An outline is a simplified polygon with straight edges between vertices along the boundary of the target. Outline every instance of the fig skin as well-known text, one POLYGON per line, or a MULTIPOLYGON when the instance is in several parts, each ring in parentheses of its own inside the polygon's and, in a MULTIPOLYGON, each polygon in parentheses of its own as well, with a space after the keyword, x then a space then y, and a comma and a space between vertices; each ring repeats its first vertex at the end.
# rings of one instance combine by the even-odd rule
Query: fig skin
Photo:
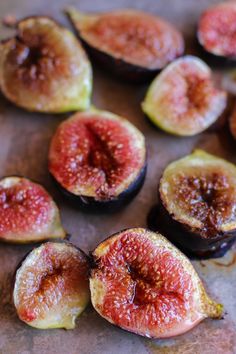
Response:
POLYGON ((50 239, 64 239, 67 235, 61 223, 60 213, 56 204, 46 190, 41 185, 30 180, 24 177, 16 176, 6 176, 0 180, 0 241, 10 243, 21 244, 38 242, 50 239), (12 227, 10 221, 14 221, 12 227))
POLYGON ((188 331, 204 319, 208 317, 215 318, 222 318, 223 306, 218 304, 208 297, 201 281, 189 260, 163 236, 142 228, 133 228, 118 232, 99 244, 92 254, 94 265, 91 271, 90 280, 91 301, 96 311, 109 322, 131 332, 150 338, 168 338, 182 334, 188 331))
POLYGON ((192 136, 201 133, 214 123, 222 114, 225 110, 227 105, 227 96, 225 91, 215 88, 213 82, 210 68, 200 59, 193 56, 188 55, 181 58, 177 59, 166 67, 153 81, 148 89, 146 96, 142 104, 142 110, 155 126, 168 133, 179 136, 192 136))
POLYGON ((231 134, 236 141, 236 105, 235 105, 229 119, 229 126, 231 134))
POLYGON ((89 107, 92 88, 92 71, 90 63, 85 52, 76 37, 67 29, 63 27, 49 17, 43 16, 32 16, 21 20, 17 23, 16 30, 16 36, 7 40, 3 40, 0 44, 0 89, 5 97, 14 104, 29 111, 35 111, 45 113, 61 113, 71 111, 84 110, 89 107))
POLYGON ((236 204, 236 190, 235 186, 236 178, 236 167, 232 164, 222 159, 207 153, 201 150, 195 150, 192 154, 171 163, 165 170, 161 178, 159 188, 159 198, 160 202, 156 215, 156 226, 154 225, 153 229, 160 231, 182 250, 189 255, 202 259, 213 258, 223 256, 228 249, 232 246, 236 239, 236 221, 233 214, 233 210, 236 204), (179 187, 180 178, 186 178, 187 182, 183 181, 179 187), (187 192, 186 183, 190 186, 187 192), (171 193, 172 193, 175 199, 172 199, 171 193), (175 192, 178 188, 179 192, 175 192))
POLYGON ((146 82, 153 78, 158 72, 170 62, 184 53, 184 40, 182 34, 172 25, 163 19, 144 12, 132 9, 117 10, 109 12, 94 14, 85 14, 73 8, 68 8, 66 12, 78 35, 87 50, 96 63, 98 63, 107 70, 114 74, 119 78, 132 83, 139 83, 146 82), (109 43, 109 38, 102 39, 98 35, 105 35, 106 26, 112 34, 113 38, 117 38, 117 47, 113 49, 115 43, 109 43), (164 43, 158 45, 166 50, 165 54, 158 52, 155 48, 157 39, 164 43), (131 46, 130 51, 125 54, 124 47, 122 50, 122 46, 131 46), (127 39, 124 45, 125 38, 129 32, 132 39, 127 39), (172 44, 167 48, 164 46, 172 40, 172 44), (130 54, 133 50, 137 52, 136 56, 130 54), (119 20, 123 33, 119 29, 119 20), (152 61, 146 58, 152 56, 152 61), (143 57, 141 57, 141 51, 143 51, 143 57), (134 48, 135 45, 140 48, 134 48), (126 18, 129 19, 126 23, 126 18))
POLYGON ((113 212, 118 210, 130 201, 138 192, 143 185, 147 169, 145 139, 141 132, 125 119, 110 112, 93 109, 92 110, 74 115, 59 126, 52 139, 49 151, 49 171, 53 178, 57 186, 69 201, 76 207, 82 208, 84 211, 99 212, 113 212), (79 161, 73 171, 71 169, 71 160, 79 161), (77 146, 74 156, 72 151, 75 145, 77 146))
POLYGON ((201 15, 198 23, 197 34, 197 39, 200 46, 203 52, 214 64, 219 65, 227 65, 231 66, 236 64, 236 55, 234 33, 232 30, 232 26, 236 19, 236 6, 234 2, 230 1, 226 1, 212 6, 206 9, 201 15))
POLYGON ((40 329, 53 329, 57 328, 74 329, 76 325, 76 318, 83 312, 90 300, 90 296, 88 276, 89 272, 89 260, 84 252, 67 241, 59 242, 54 241, 45 243, 31 251, 23 260, 17 269, 15 275, 15 280, 13 294, 13 299, 17 314, 20 320, 32 327, 40 329))

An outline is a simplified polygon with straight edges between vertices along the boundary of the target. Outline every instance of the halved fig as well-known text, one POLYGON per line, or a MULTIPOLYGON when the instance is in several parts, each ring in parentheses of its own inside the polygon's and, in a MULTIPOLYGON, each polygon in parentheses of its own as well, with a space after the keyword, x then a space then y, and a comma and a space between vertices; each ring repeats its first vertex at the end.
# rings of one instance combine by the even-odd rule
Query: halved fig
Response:
POLYGON ((159 190, 161 206, 160 211, 160 215, 157 215, 157 222, 166 236, 184 250, 197 256, 204 258, 222 256, 226 251, 232 245, 236 238, 236 216, 235 212, 236 204, 236 166, 222 159, 207 153, 201 150, 195 150, 193 153, 168 165, 164 172, 160 182, 159 190))
POLYGON ((171 337, 185 333, 206 317, 221 318, 223 307, 209 298, 205 291, 202 283, 189 260, 163 236, 142 228, 134 228, 119 232, 101 243, 92 254, 94 261, 94 267, 91 272, 90 285, 92 303, 96 311, 108 321, 124 329, 146 337, 161 338, 171 337))
POLYGON ((77 113, 67 120, 61 123, 52 139, 49 154, 49 170, 64 194, 79 206, 97 207, 101 208, 104 206, 107 211, 112 207, 117 207, 121 206, 135 195, 141 187, 145 177, 146 167, 146 150, 144 137, 141 132, 125 119, 106 111, 91 110, 86 112, 77 113))
POLYGON ((130 81, 140 81, 148 79, 156 74, 160 70, 177 57, 182 55, 184 51, 184 42, 182 34, 169 23, 159 17, 136 10, 131 9, 119 10, 97 14, 85 14, 72 8, 67 10, 69 17, 77 31, 80 37, 96 60, 102 64, 105 68, 130 81))
POLYGON ((219 59, 225 58, 231 60, 236 61, 236 29, 235 25, 236 21, 236 3, 233 1, 227 1, 216 5, 212 6, 203 12, 200 18, 198 25, 197 37, 200 44, 206 52, 215 56, 219 59))
POLYGON ((212 78, 211 69, 199 58, 192 56, 185 56, 174 61, 156 77, 149 88, 142 106, 143 111, 156 126, 169 133, 181 136, 191 136, 199 133, 205 130, 218 119, 225 109, 227 104, 227 99, 226 92, 215 87, 212 78))
POLYGON ((86 255, 76 247, 69 243, 47 242, 36 248, 30 252, 20 266, 16 273, 13 295, 14 304, 19 318, 30 326, 41 329, 59 328, 74 329, 76 319, 82 312, 88 304, 90 296, 88 278, 88 263, 86 255))
POLYGON ((66 233, 61 224, 59 211, 57 206, 51 197, 42 186, 22 177, 12 176, 10 177, 6 177, 0 180, 0 240, 5 242, 20 243, 38 242, 44 240, 54 238, 64 238, 66 233))
POLYGON ((71 32, 48 17, 36 16, 23 19, 17 25, 17 33, 15 37, 0 43, 0 88, 2 92, 9 100, 17 105, 30 111, 49 112, 57 113, 76 110, 82 110, 87 109, 90 103, 90 98, 92 81, 91 68, 90 64, 83 49, 78 41, 71 32))

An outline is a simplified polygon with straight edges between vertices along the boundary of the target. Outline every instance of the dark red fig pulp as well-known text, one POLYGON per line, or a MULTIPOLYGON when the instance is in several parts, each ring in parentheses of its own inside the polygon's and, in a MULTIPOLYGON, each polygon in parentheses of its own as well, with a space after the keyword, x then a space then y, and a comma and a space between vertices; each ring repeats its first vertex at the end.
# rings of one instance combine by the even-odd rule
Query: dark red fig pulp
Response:
POLYGON ((61 224, 59 212, 58 208, 53 200, 43 187, 38 184, 33 182, 28 179, 21 177, 11 176, 13 177, 6 177, 0 180, 0 240, 8 242, 17 243, 38 242, 46 239, 55 238, 63 238, 67 235, 61 224))
POLYGON ((236 201, 236 167, 232 164, 222 159, 200 150, 195 150, 192 154, 171 163, 165 170, 161 179, 159 189, 160 201, 161 205, 156 216, 157 220, 157 229, 162 231, 169 239, 184 250, 197 256, 203 258, 222 256, 232 245, 236 238, 236 217, 235 213, 236 201))
POLYGON ((96 248, 92 254, 94 261, 94 267, 91 272, 90 285, 92 303, 97 312, 110 322, 124 329, 147 337, 162 338, 170 337, 184 333, 189 330, 206 317, 219 318, 222 313, 222 306, 217 304, 208 297, 200 280, 189 260, 163 236, 141 228, 123 230, 105 240, 96 248))
POLYGON ((165 20, 155 16, 136 10, 119 10, 98 14, 84 14, 73 8, 67 11, 69 17, 92 56, 107 69, 126 79, 133 81, 138 81, 148 79, 154 76, 156 72, 160 70, 177 57, 182 55, 184 50, 184 41, 181 33, 165 20))
POLYGON ((236 5, 234 1, 227 1, 213 6, 204 11, 200 18, 198 25, 198 33, 197 31, 198 40, 203 49, 209 53, 219 58, 224 58, 236 61, 236 31, 235 27, 236 19, 236 5))
POLYGON ((102 111, 91 111, 76 114, 59 126, 52 140, 49 153, 49 170, 52 175, 58 184, 69 198, 71 197, 77 205, 107 207, 107 206, 118 205, 128 201, 140 188, 144 179, 146 167, 146 153, 144 137, 133 125, 126 120, 111 113, 102 111))
POLYGON ((87 258, 84 253, 69 243, 48 242, 33 250, 29 253, 17 271, 15 281, 13 297, 17 313, 20 319, 25 322, 30 326, 42 329, 59 328, 73 329, 75 326, 75 320, 85 308, 89 301, 88 270, 88 265, 87 258))

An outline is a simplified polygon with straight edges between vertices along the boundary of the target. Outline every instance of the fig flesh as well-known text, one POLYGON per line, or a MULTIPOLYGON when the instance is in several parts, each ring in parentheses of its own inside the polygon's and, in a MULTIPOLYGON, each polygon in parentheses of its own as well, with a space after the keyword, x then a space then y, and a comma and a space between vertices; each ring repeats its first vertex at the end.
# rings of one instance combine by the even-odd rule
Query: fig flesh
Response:
POLYGON ((192 154, 178 160, 168 165, 164 172, 160 182, 159 191, 161 205, 159 219, 157 223, 161 225, 162 232, 173 242, 184 250, 197 256, 203 258, 222 256, 230 246, 231 247, 236 238, 236 217, 235 213, 236 201, 236 167, 232 164, 222 159, 200 150, 195 150, 192 154))
POLYGON ((220 318, 222 314, 222 305, 217 304, 208 297, 197 274, 189 260, 163 236, 142 228, 135 228, 122 231, 112 236, 101 243, 92 254, 94 261, 94 267, 91 272, 90 280, 91 300, 96 311, 108 321, 124 329, 146 337, 165 338, 183 334, 207 317, 220 318))
POLYGON ((90 102, 92 79, 91 66, 83 49, 74 35, 68 30, 64 28, 48 17, 38 16, 22 19, 17 26, 17 33, 15 37, 0 43, 0 88, 3 94, 12 102, 17 105, 30 111, 59 113, 68 111, 88 109, 90 102))
POLYGON ((156 77, 149 88, 142 106, 143 111, 154 124, 161 129, 171 134, 182 136, 191 136, 199 133, 205 130, 218 119, 225 109, 227 104, 226 92, 215 87, 212 79, 211 70, 201 59, 193 56, 186 56, 176 60, 170 64, 156 77))
POLYGON ((146 80, 153 76, 170 62, 184 53, 184 42, 182 34, 169 23, 159 17, 136 10, 131 9, 119 10, 97 14, 85 14, 72 8, 67 10, 68 15, 79 35, 93 57, 107 69, 115 73, 121 77, 134 81, 146 80))
POLYGON ((0 240, 5 242, 20 243, 38 242, 46 239, 57 238, 64 238, 66 233, 61 224, 59 211, 57 206, 51 197, 42 186, 27 179, 22 177, 10 176, 12 177, 6 177, 0 180, 0 240))
POLYGON ((213 6, 204 11, 201 16, 198 25, 198 29, 197 33, 198 41, 205 51, 219 59, 228 59, 231 61, 236 61, 236 38, 235 33, 236 11, 236 6, 235 2, 231 1, 227 1, 213 6))
POLYGON ((141 132, 125 119, 109 112, 94 110, 85 112, 77 113, 67 120, 61 123, 52 139, 49 152, 49 171, 67 197, 71 198, 76 205, 92 208, 97 207, 107 210, 113 207, 121 206, 137 193, 141 187, 144 180, 146 168, 146 150, 144 137, 141 132))
POLYGON ((82 312, 88 304, 90 296, 88 278, 88 265, 87 258, 84 253, 71 244, 67 243, 51 242, 47 242, 31 251, 27 256, 16 273, 13 296, 14 303, 19 318, 30 326, 41 329, 59 328, 72 329, 75 327, 75 320, 82 312))

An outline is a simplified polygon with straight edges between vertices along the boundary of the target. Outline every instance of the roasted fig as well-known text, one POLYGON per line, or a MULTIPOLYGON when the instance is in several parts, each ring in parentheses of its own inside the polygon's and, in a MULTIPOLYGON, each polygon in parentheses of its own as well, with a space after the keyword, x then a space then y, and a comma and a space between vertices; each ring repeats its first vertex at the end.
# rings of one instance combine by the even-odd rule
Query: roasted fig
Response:
POLYGON ((61 123, 52 139, 49 154, 49 170, 63 192, 68 197, 77 205, 91 208, 96 207, 100 209, 110 210, 110 206, 116 208, 121 206, 135 195, 141 187, 145 177, 146 167, 146 153, 144 137, 141 132, 125 119, 109 112, 94 110, 75 114, 69 119, 61 123))
POLYGON ((94 261, 94 267, 91 272, 90 285, 92 303, 97 312, 108 321, 124 329, 146 337, 161 338, 170 337, 185 333, 206 317, 219 318, 222 314, 222 305, 217 304, 208 297, 200 280, 189 260, 163 236, 142 228, 134 228, 119 232, 101 243, 92 254, 94 261))
POLYGON ((88 263, 85 254, 70 243, 48 242, 33 250, 29 253, 19 268, 16 273, 13 296, 14 303, 18 315, 21 320, 33 327, 42 329, 57 328, 73 329, 75 326, 75 321, 88 304, 90 297, 88 279, 88 263))
POLYGON ((59 212, 58 208, 50 196, 42 186, 33 182, 28 179, 20 177, 13 176, 11 177, 6 177, 0 180, 0 240, 5 242, 20 243, 38 242, 46 239, 57 238, 64 238, 66 233, 61 224, 59 212))
POLYGON ((197 34, 198 40, 203 49, 218 60, 224 59, 228 59, 230 61, 236 61, 236 38, 235 33, 236 11, 236 3, 233 1, 227 1, 213 6, 204 11, 201 16, 198 25, 198 29, 197 34))
POLYGON ((203 131, 216 121, 223 112, 226 107, 227 101, 226 93, 214 87, 210 68, 199 58, 192 56, 185 56, 174 61, 156 77, 149 88, 142 106, 143 111, 154 124, 158 127, 169 133, 182 136, 189 136, 197 134, 203 131))
POLYGON ((159 224, 163 233, 173 242, 185 251, 196 256, 204 258, 222 256, 233 243, 236 238, 236 217, 235 213, 236 203, 236 166, 222 159, 209 154, 200 150, 195 150, 192 154, 171 163, 165 170, 161 179, 159 189, 161 208, 159 217, 159 224))
POLYGON ((160 70, 177 57, 182 55, 184 51, 184 42, 182 34, 169 23, 159 17, 155 16, 133 9, 119 10, 98 14, 84 14, 72 8, 67 10, 68 15, 82 40, 93 57, 107 69, 121 77, 133 81, 144 81, 154 76, 160 70))
POLYGON ((83 110, 88 108, 90 102, 91 86, 92 81, 90 64, 83 49, 78 41, 70 31, 64 28, 48 17, 35 16, 24 19, 19 22, 17 26, 17 33, 16 37, 3 41, 0 45, 0 88, 3 94, 13 103, 30 111, 49 112, 57 113, 76 110, 83 110))

